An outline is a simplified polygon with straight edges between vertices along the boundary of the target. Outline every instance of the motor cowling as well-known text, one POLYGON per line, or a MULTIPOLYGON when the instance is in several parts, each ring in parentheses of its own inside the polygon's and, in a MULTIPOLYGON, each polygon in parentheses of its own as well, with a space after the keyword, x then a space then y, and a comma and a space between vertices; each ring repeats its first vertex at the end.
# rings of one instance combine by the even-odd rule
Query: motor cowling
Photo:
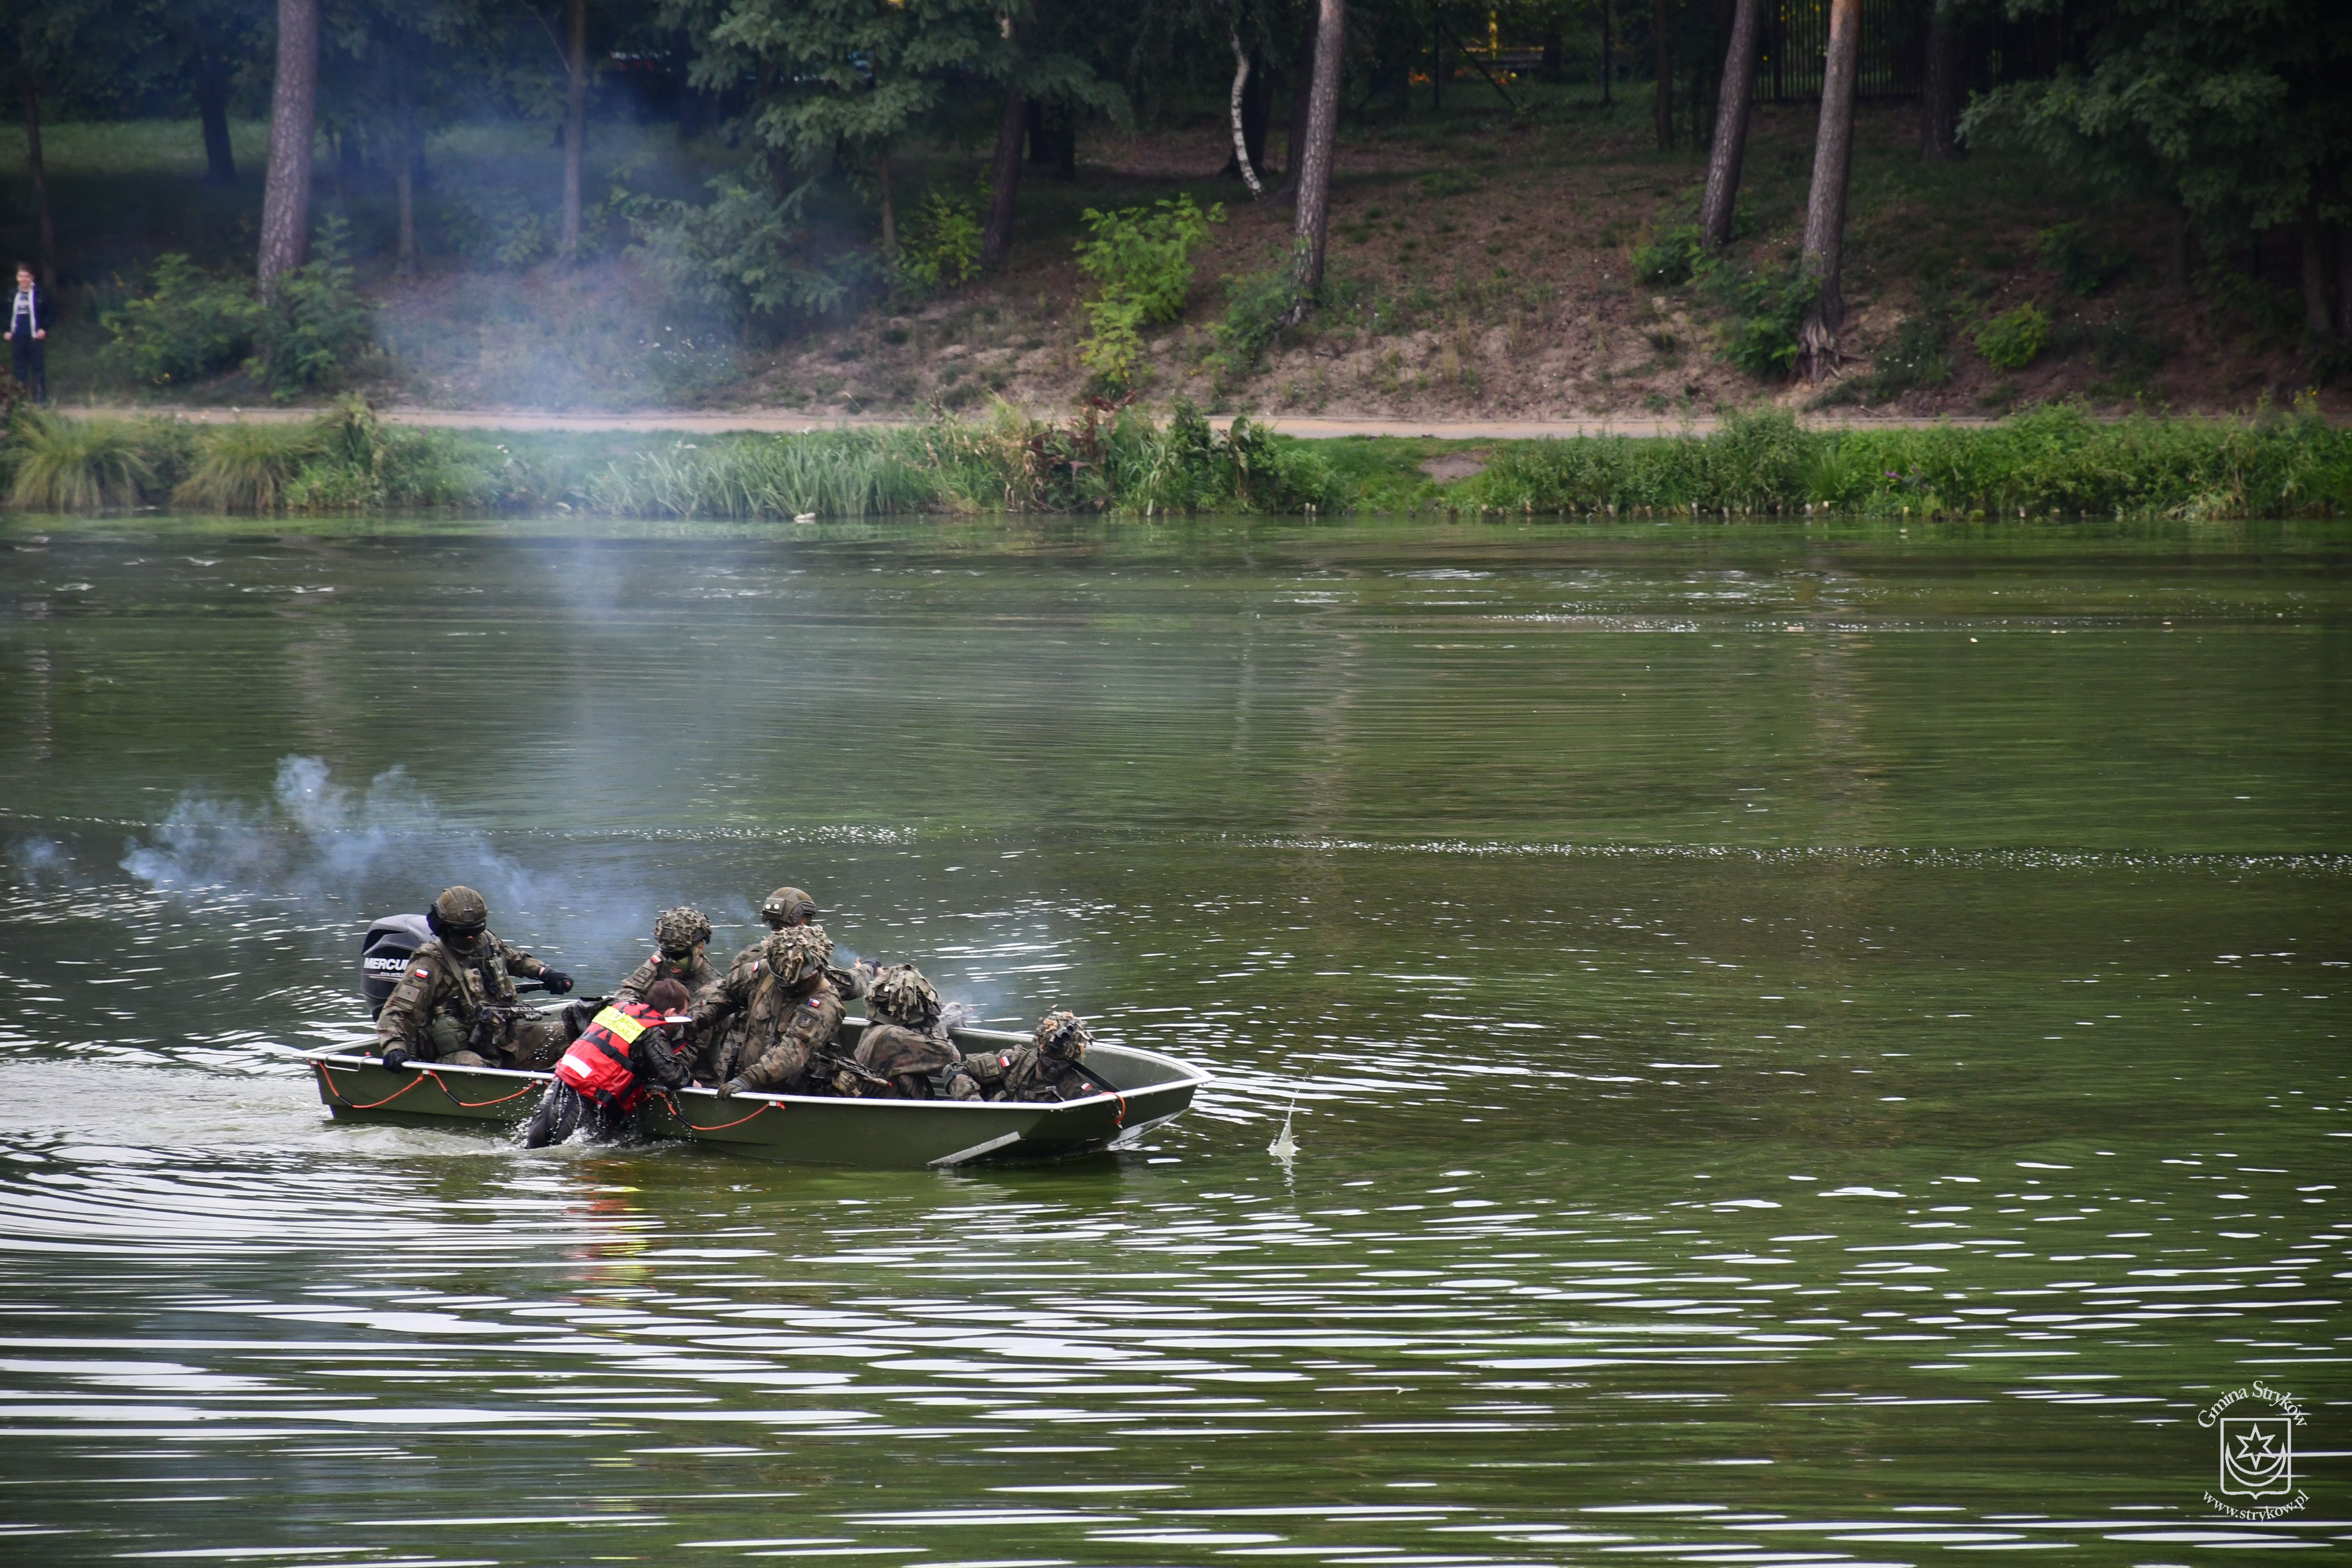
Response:
POLYGON ((414 952, 432 937, 424 914, 395 914, 380 918, 371 923, 362 941, 362 990, 373 1019, 389 999, 414 952))

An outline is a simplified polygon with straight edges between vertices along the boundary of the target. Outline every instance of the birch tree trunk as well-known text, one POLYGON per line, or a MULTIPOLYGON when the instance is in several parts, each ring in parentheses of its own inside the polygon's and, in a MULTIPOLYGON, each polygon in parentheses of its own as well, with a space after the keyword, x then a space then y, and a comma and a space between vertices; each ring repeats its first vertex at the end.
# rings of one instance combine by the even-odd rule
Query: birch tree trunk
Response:
POLYGON ((1761 32, 1763 0, 1737 0, 1719 94, 1717 112, 1700 216, 1702 243, 1710 248, 1718 248, 1730 239, 1752 103, 1754 79, 1761 32))
POLYGON ((273 289, 278 277, 300 266, 306 258, 315 126, 319 48, 319 0, 278 0, 278 31, 269 153, 258 256, 258 283, 265 293, 273 289))
POLYGON ((1838 361, 1837 332, 1843 322, 1842 255, 1852 153, 1861 26, 1861 0, 1832 0, 1829 37, 1812 177, 1802 249, 1802 263, 1818 279, 1818 290, 1801 330, 1801 363, 1814 381, 1832 372, 1838 361))
POLYGON ((586 37, 586 0, 570 0, 566 58, 567 79, 567 111, 564 130, 562 199, 558 252, 567 263, 577 258, 581 232, 588 65, 586 37))
POLYGON ((1293 246, 1290 320, 1302 321, 1313 307, 1323 276, 1344 52, 1347 0, 1319 0, 1306 141, 1300 166, 1293 246))
POLYGON ((1245 110, 1247 88, 1252 75, 1252 67, 1248 53, 1235 29, 1231 39, 1236 60, 1236 70, 1230 94, 1230 113, 1234 164, 1255 197, 1264 195, 1263 186, 1253 163, 1249 148, 1245 110))

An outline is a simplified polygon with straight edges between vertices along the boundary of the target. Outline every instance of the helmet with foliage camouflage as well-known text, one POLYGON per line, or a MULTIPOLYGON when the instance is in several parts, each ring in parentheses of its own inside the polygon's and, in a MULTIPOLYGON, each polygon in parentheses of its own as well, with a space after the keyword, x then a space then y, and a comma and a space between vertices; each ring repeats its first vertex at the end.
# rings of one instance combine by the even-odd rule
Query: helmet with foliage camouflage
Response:
POLYGON ((664 955, 682 959, 690 954, 693 949, 708 942, 713 933, 710 922, 699 911, 688 906, 679 906, 664 910, 657 916, 654 928, 655 940, 664 955))
POLYGON ((782 930, 814 921, 819 910, 814 900, 805 891, 789 886, 777 889, 762 902, 760 910, 762 920, 773 929, 782 930))
POLYGON ((461 945, 467 944, 487 927, 488 913, 486 900, 479 892, 461 885, 447 888, 437 897, 427 914, 427 924, 436 936, 446 939, 455 938, 461 945))
POLYGON ((1071 1061, 1082 1059, 1091 1038, 1087 1026, 1076 1015, 1066 1010, 1055 1010, 1042 1017, 1035 1026, 1034 1036, 1036 1047, 1046 1057, 1071 1061))
POLYGON ((773 933, 763 945, 763 959, 770 971, 784 984, 793 984, 821 972, 829 962, 833 945, 820 926, 805 925, 787 928, 773 933))
POLYGON ((868 1009, 888 1022, 921 1030, 939 1019, 943 1006, 938 992, 912 963, 887 966, 876 973, 867 993, 868 1009))

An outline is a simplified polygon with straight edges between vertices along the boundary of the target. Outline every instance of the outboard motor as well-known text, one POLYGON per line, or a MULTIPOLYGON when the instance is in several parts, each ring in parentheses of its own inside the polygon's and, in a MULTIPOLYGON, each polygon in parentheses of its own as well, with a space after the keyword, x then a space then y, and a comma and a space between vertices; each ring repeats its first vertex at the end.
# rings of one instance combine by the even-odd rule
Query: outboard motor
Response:
POLYGON ((421 914, 398 914, 380 918, 372 923, 362 940, 362 988, 373 1018, 379 1014, 395 988, 412 954, 432 937, 425 917, 421 914))

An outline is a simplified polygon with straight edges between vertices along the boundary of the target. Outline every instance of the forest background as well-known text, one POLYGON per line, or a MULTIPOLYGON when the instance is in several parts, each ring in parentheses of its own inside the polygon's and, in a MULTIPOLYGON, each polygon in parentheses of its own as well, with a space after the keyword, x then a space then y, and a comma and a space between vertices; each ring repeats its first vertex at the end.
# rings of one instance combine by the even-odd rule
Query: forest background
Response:
POLYGON ((0 229, 58 297, 51 381, 96 402, 320 401, 354 387, 381 401, 469 407, 617 408, 777 405, 822 416, 1143 399, 1227 409, 1439 416, 1699 412, 1761 402, 1909 414, 1998 413, 2058 399, 2130 408, 2336 407, 2352 340, 2352 9, 2324 0, 1557 0, 1496 6, 1433 0, 8 0, 0 9, 17 131, 0 149, 0 229))

